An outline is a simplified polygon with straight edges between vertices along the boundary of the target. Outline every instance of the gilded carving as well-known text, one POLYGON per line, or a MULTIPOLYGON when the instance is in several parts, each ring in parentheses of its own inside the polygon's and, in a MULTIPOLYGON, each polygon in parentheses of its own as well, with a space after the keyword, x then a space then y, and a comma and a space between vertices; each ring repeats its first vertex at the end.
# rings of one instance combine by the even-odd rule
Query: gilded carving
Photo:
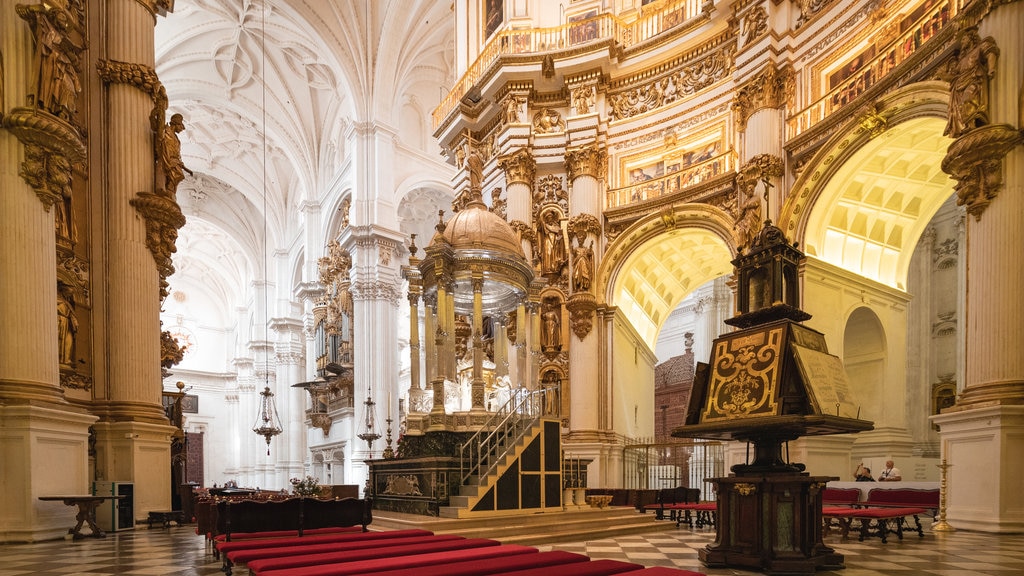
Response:
POLYGON ((556 298, 547 298, 543 305, 541 315, 541 324, 542 328, 541 339, 541 351, 550 359, 555 357, 562 350, 561 333, 561 306, 556 298))
POLYGON ((176 251, 177 232, 185 223, 185 217, 174 199, 164 196, 146 192, 140 192, 129 202, 144 217, 146 230, 146 245, 153 256, 160 276, 160 296, 162 301, 167 295, 168 284, 166 278, 175 272, 170 256, 176 251))
POLYGON ((884 133, 887 128, 887 117, 881 114, 880 105, 877 102, 868 108, 860 117, 858 122, 861 130, 867 132, 872 139, 877 137, 884 133))
POLYGON ((129 84, 148 94, 154 103, 154 107, 150 115, 151 129, 157 133, 163 123, 168 104, 166 92, 155 71, 149 66, 112 60, 99 60, 97 64, 97 71, 103 82, 129 84))
POLYGON ((744 44, 750 44, 760 36, 767 32, 768 28, 768 14, 763 6, 758 5, 751 10, 744 16, 743 23, 744 44))
POLYGON ((33 105, 71 123, 77 111, 76 103, 81 87, 79 75, 79 55, 85 48, 85 33, 79 24, 79 19, 60 2, 44 2, 39 4, 29 5, 19 4, 15 6, 16 13, 30 25, 35 41, 33 64, 35 73, 33 105))
POLYGON ((576 115, 585 115, 590 113, 594 105, 596 94, 596 87, 593 85, 586 85, 577 87, 571 90, 572 105, 576 115))
POLYGON ((578 243, 582 244, 590 234, 596 237, 601 237, 601 225, 599 220, 593 215, 584 213, 571 217, 568 222, 567 226, 567 230, 571 239, 575 239, 578 243))
POLYGON ((490 208, 491 212, 503 219, 507 219, 507 211, 506 200, 501 198, 502 190, 499 186, 492 190, 491 194, 492 204, 490 208))
POLYGON ((516 183, 522 183, 532 187, 535 179, 536 171, 536 162, 531 153, 525 148, 520 148, 517 151, 500 158, 497 165, 506 173, 506 180, 509 185, 516 183))
POLYGON ((561 211, 556 207, 552 206, 543 209, 539 215, 537 233, 539 254, 535 255, 539 258, 541 274, 553 278, 561 277, 562 269, 567 265, 567 249, 562 224, 561 211))
POLYGON ((157 137, 155 150, 157 157, 156 190, 169 197, 175 198, 178 185, 184 178, 185 173, 192 175, 192 171, 185 166, 181 158, 181 146, 178 134, 185 130, 182 114, 176 113, 171 116, 170 122, 161 127, 157 137))
POLYGON ((749 483, 737 483, 733 485, 735 491, 742 496, 749 496, 756 493, 757 489, 756 485, 749 483))
POLYGON ((827 4, 829 0, 795 0, 799 8, 799 16, 795 28, 799 28, 808 21, 827 4))
POLYGON ((957 182, 954 187, 958 205, 965 206, 968 213, 980 220, 981 214, 1003 187, 1002 172, 1003 160, 1012 148, 1024 142, 1024 134, 1008 125, 998 124, 974 128, 958 138, 950 145, 941 165, 943 171, 950 175, 957 182))
POLYGON ((533 131, 538 134, 558 133, 565 131, 565 123, 559 112, 548 108, 545 108, 533 116, 533 131))
POLYGON ((572 286, 574 292, 585 292, 590 290, 592 280, 594 264, 594 260, 593 239, 585 246, 580 242, 573 250, 572 277, 572 286))
POLYGON ((509 222, 510 227, 518 234, 521 240, 526 240, 532 243, 536 241, 537 237, 536 233, 532 227, 528 223, 518 220, 513 220, 509 222))
POLYGON ((754 157, 740 169, 736 181, 736 193, 737 197, 734 227, 736 245, 739 249, 748 246, 760 229, 763 220, 761 199, 756 192, 757 183, 761 182, 764 188, 764 196, 767 200, 769 190, 772 186, 771 179, 780 177, 784 174, 782 160, 774 155, 761 154, 754 157))
POLYGON ((62 368, 72 369, 75 364, 75 345, 79 324, 76 315, 74 293, 71 287, 58 281, 57 310, 58 344, 58 353, 59 363, 62 368))
POLYGON ((596 146, 591 145, 582 147, 573 148, 566 151, 564 159, 569 181, 572 181, 581 176, 586 175, 599 179, 606 172, 607 154, 605 150, 596 146))
POLYGON ((521 98, 514 94, 509 94, 503 102, 504 118, 503 116, 504 124, 518 124, 522 123, 523 109, 525 103, 525 99, 521 98))
POLYGON ((595 298, 590 292, 576 292, 570 296, 566 304, 566 308, 569 312, 570 327, 575 335, 582 341, 589 334, 593 327, 593 314, 597 307, 597 303, 595 298))
POLYGON ((765 68, 737 90, 732 106, 733 110, 736 115, 737 129, 741 131, 745 131, 747 121, 754 112, 763 108, 784 108, 791 99, 794 91, 794 76, 792 68, 788 66, 782 69, 777 69, 769 63, 765 68))
POLYGON ((989 81, 993 77, 999 52, 994 40, 990 37, 981 40, 976 27, 970 27, 960 32, 958 40, 959 46, 946 73, 950 86, 949 119, 943 134, 956 138, 978 127, 989 124, 989 81))
POLYGON ((168 331, 165 330, 161 332, 161 366, 164 371, 168 370, 175 365, 181 362, 184 356, 187 346, 181 346, 175 337, 168 331))
POLYGON ((644 85, 608 96, 611 117, 616 120, 627 118, 641 114, 671 103, 685 96, 691 95, 719 81, 727 78, 732 71, 734 46, 730 45, 719 49, 691 64, 686 65, 677 71, 644 85))

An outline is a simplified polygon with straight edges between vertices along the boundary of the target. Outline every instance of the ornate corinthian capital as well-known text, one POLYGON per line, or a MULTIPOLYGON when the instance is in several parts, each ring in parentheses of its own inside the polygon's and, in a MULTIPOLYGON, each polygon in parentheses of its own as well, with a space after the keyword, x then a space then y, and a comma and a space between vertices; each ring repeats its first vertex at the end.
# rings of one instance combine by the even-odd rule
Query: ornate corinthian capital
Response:
POLYGON ((607 154, 605 150, 595 145, 583 146, 585 147, 574 148, 566 151, 565 158, 565 164, 569 180, 571 181, 580 176, 587 175, 599 179, 606 171, 607 154))
POLYGON ((996 197, 1003 186, 1002 175, 1003 158, 1016 146, 1024 142, 1024 133, 1004 124, 977 127, 955 140, 948 149, 941 166, 943 171, 957 181, 955 188, 958 205, 966 206, 966 210, 978 220, 989 203, 996 197))
POLYGON ((525 148, 521 148, 515 152, 500 158, 498 165, 506 174, 506 180, 508 184, 517 183, 521 183, 526 184, 532 188, 536 174, 536 162, 531 153, 525 148))
POLYGON ((732 107, 736 114, 737 130, 745 131, 747 122, 750 116, 756 111, 763 108, 784 108, 791 98, 794 90, 794 80, 792 68, 788 66, 777 70, 773 65, 769 64, 737 91, 732 107))

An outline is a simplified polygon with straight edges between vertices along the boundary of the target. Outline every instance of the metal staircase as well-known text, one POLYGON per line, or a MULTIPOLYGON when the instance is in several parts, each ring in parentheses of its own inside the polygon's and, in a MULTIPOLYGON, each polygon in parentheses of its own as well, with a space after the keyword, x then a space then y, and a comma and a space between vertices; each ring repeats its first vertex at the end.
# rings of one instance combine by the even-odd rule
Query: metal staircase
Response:
POLYGON ((459 494, 450 496, 449 506, 441 508, 439 512, 442 517, 460 518, 470 516, 479 502, 497 482, 519 459, 523 452, 544 430, 544 417, 557 420, 557 414, 545 413, 545 390, 516 392, 460 449, 461 486, 459 494))

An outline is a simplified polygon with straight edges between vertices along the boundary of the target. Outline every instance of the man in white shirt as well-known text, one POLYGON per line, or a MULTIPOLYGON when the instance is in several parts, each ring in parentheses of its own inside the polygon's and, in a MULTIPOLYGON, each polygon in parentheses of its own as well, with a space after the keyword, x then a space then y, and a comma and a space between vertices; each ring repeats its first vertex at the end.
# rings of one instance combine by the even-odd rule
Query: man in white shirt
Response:
POLYGON ((895 468, 893 460, 887 460, 885 469, 879 474, 878 481, 882 482, 891 481, 901 481, 902 479, 899 469, 895 468))

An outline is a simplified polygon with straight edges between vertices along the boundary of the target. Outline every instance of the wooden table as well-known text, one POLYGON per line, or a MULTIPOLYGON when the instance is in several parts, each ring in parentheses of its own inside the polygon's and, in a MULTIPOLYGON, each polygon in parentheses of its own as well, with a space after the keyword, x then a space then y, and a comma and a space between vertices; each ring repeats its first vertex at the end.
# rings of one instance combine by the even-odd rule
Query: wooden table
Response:
POLYGON ((126 496, 102 495, 59 495, 57 496, 40 496, 38 500, 47 501, 61 501, 68 506, 78 506, 78 512, 76 516, 77 524, 67 531, 77 540, 89 536, 101 538, 106 535, 95 521, 96 508, 106 500, 117 500, 126 496), (87 523, 93 533, 87 535, 80 532, 83 523, 87 523))

